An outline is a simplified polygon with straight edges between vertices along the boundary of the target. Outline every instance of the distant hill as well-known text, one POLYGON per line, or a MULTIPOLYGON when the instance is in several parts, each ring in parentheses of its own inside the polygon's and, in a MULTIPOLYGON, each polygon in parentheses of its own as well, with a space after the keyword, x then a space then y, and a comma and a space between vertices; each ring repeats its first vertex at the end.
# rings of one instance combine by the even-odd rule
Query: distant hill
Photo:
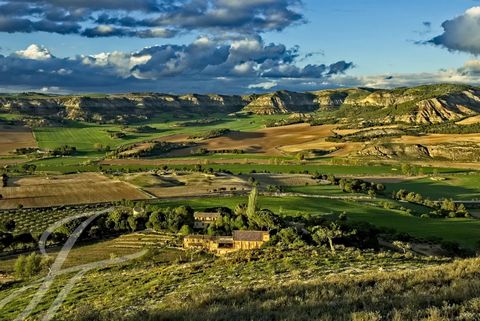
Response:
POLYGON ((325 90, 300 94, 291 92, 283 91, 261 95, 248 104, 244 110, 258 114, 303 113, 321 109, 339 109, 338 117, 353 118, 372 121, 374 120, 385 123, 397 122, 412 123, 440 123, 446 121, 455 120, 480 113, 480 89, 475 87, 463 85, 446 85, 429 85, 410 88, 399 88, 391 90, 381 90, 357 88, 351 89, 345 89, 325 90))
POLYGON ((209 95, 174 95, 151 93, 142 93, 107 95, 85 95, 63 96, 28 93, 15 95, 0 95, 0 112, 16 113, 34 116, 56 117, 66 119, 99 122, 121 122, 127 120, 139 120, 166 113, 184 113, 188 112, 201 113, 221 112, 228 113, 239 111, 250 102, 241 96, 209 95))
POLYGON ((0 96, 0 112, 8 112, 36 116, 44 116, 98 122, 119 122, 145 118, 168 112, 180 113, 191 112, 208 114, 214 112, 231 113, 243 111, 264 115, 314 112, 318 110, 329 110, 335 112, 334 117, 355 121, 372 121, 382 123, 432 124, 456 120, 475 115, 480 114, 480 89, 474 86, 441 84, 389 90, 382 90, 365 88, 333 89, 302 93, 287 91, 279 91, 271 93, 242 96, 210 95, 175 95, 152 93, 140 93, 113 95, 85 95, 65 96, 30 93, 0 96))

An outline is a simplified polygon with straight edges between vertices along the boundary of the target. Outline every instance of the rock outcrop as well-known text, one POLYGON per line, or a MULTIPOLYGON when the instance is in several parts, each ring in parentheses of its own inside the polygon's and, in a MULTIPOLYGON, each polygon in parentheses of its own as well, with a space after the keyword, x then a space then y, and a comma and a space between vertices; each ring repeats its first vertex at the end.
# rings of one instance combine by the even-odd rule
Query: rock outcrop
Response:
POLYGON ((480 113, 480 90, 475 87, 459 85, 431 85, 408 88, 402 88, 391 90, 380 90, 360 88, 323 90, 314 92, 298 93, 283 91, 250 97, 252 102, 246 106, 244 110, 259 114, 270 114, 303 113, 325 109, 335 109, 343 106, 344 109, 355 108, 356 116, 359 120, 363 115, 363 120, 374 121, 381 123, 396 123, 400 122, 414 124, 432 124, 458 120, 473 115, 480 113))
POLYGON ((66 96, 31 95, 14 95, 0 96, 0 111, 16 113, 32 116, 40 116, 57 117, 66 119, 103 122, 112 121, 117 121, 134 118, 139 119, 150 117, 167 112, 192 112, 203 113, 221 112, 230 113, 239 111, 250 102, 239 96, 207 95, 184 95, 180 96, 159 94, 126 94, 121 95, 66 96))
POLYGON ((298 93, 287 91, 279 91, 273 93, 262 95, 255 99, 245 107, 245 110, 256 114, 265 115, 295 113, 300 113, 313 112, 319 108, 318 102, 315 101, 316 97, 314 94, 308 93, 298 93))
POLYGON ((367 156, 384 159, 430 159, 456 161, 480 161, 480 144, 466 143, 455 143, 428 145, 411 144, 369 144, 356 154, 359 156, 367 156))
POLYGON ((471 86, 457 85, 431 85, 408 88, 401 88, 390 90, 381 90, 362 88, 322 90, 313 92, 299 93, 288 91, 280 91, 264 94, 255 94, 247 96, 205 95, 175 95, 151 93, 143 94, 62 96, 34 94, 8 95, 0 96, 0 112, 12 112, 35 116, 45 116, 98 122, 119 121, 131 119, 143 119, 167 112, 183 112, 210 113, 215 112, 234 113, 242 110, 263 115, 299 113, 308 113, 319 110, 338 110, 344 113, 337 117, 347 117, 346 122, 360 122, 365 121, 383 123, 433 124, 457 120, 480 113, 480 89, 471 86))

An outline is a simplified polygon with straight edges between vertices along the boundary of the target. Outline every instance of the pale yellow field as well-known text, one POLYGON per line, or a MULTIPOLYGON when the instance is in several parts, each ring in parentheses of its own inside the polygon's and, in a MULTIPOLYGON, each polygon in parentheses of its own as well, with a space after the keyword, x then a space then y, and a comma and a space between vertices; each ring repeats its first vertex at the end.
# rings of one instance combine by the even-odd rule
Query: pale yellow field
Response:
POLYGON ((463 142, 467 142, 480 143, 480 135, 476 133, 472 134, 431 134, 423 136, 403 136, 399 138, 392 139, 392 142, 396 143, 409 144, 423 144, 427 145, 436 144, 463 142))
MULTIPOLYGON (((245 151, 247 153, 259 153, 271 156, 279 156, 284 155, 286 146, 302 144, 328 137, 332 135, 332 130, 338 126, 336 125, 310 126, 309 124, 297 124, 293 125, 263 129, 253 132, 233 132, 221 137, 206 140, 196 148, 202 147, 211 150, 231 150, 236 149, 245 151)), ((191 155, 191 149, 182 149, 171 153, 167 156, 186 156, 191 155)))
POLYGON ((124 176, 122 179, 130 183, 142 188, 149 193, 160 198, 185 197, 204 195, 237 191, 249 190, 252 186, 245 179, 225 174, 219 175, 215 175, 200 173, 163 173, 153 177, 151 173, 144 173, 142 174, 133 174, 124 176))
POLYGON ((117 201, 124 199, 134 200, 147 199, 148 196, 136 188, 124 182, 110 179, 100 174, 90 173, 60 176, 40 177, 36 176, 32 177, 12 178, 9 182, 8 187, 0 188, 0 194, 4 195, 0 203, 0 209, 13 209, 21 205, 27 208, 80 204, 98 203, 102 202, 117 201))
POLYGON ((457 124, 462 125, 469 125, 473 124, 480 123, 480 115, 475 116, 471 117, 470 117, 458 122, 457 123, 457 124))

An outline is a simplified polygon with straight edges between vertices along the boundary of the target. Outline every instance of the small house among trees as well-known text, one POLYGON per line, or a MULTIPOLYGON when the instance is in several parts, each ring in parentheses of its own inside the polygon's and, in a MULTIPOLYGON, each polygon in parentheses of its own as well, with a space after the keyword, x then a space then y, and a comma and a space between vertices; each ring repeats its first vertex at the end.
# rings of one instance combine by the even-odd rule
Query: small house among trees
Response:
POLYGON ((215 222, 220 219, 222 217, 220 213, 195 212, 197 213, 194 213, 194 229, 202 229, 206 228, 211 224, 215 222))
POLYGON ((233 236, 220 236, 198 235, 189 235, 184 238, 184 248, 191 249, 200 249, 209 251, 216 254, 221 255, 240 250, 250 250, 257 249, 261 247, 270 240, 270 233, 263 231, 233 231, 233 236))

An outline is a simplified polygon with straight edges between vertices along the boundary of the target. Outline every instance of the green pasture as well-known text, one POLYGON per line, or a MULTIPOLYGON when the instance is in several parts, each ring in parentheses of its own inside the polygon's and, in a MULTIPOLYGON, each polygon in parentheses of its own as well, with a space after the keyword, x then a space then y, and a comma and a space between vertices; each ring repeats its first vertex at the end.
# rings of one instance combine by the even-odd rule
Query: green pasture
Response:
POLYGON ((480 200, 480 176, 477 172, 472 174, 454 175, 443 176, 444 180, 435 180, 430 177, 412 180, 407 180, 396 183, 390 183, 386 184, 387 188, 387 192, 397 191, 400 189, 404 189, 409 191, 418 193, 435 200, 446 198, 457 200, 480 200))
MULTIPOLYGON (((394 229, 399 232, 403 232, 422 239, 437 238, 458 243, 465 247, 474 248, 480 240, 480 220, 459 218, 451 219, 430 219, 409 215, 402 211, 373 206, 370 201, 357 201, 330 199, 323 199, 300 197, 270 197, 260 196, 259 201, 260 207, 269 209, 281 215, 328 215, 346 212, 349 220, 356 221, 365 221, 379 227, 394 229)), ((188 205, 199 210, 212 207, 224 206, 233 208, 238 204, 247 202, 246 197, 221 197, 171 201, 162 201, 158 203, 165 206, 173 206, 188 205)))
MULTIPOLYGON (((201 134, 209 131, 213 129, 224 128, 241 131, 252 131, 262 128, 267 120, 274 119, 280 119, 286 117, 277 115, 269 116, 256 116, 234 117, 223 116, 219 121, 209 125, 203 126, 192 126, 184 127, 180 126, 187 120, 179 120, 167 115, 163 117, 159 117, 140 123, 130 126, 132 127, 146 125, 157 129, 157 132, 149 133, 135 133, 127 132, 127 137, 120 139, 111 138, 108 132, 117 132, 122 131, 121 125, 101 125, 76 121, 68 121, 63 127, 43 127, 34 129, 35 136, 39 144, 40 148, 52 149, 64 145, 69 145, 74 146, 82 153, 93 154, 97 154, 94 148, 94 144, 100 144, 114 148, 122 145, 177 134, 201 134)), ((201 117, 192 115, 188 121, 196 119, 201 119, 201 117)), ((214 114, 211 118, 215 118, 214 114)))

